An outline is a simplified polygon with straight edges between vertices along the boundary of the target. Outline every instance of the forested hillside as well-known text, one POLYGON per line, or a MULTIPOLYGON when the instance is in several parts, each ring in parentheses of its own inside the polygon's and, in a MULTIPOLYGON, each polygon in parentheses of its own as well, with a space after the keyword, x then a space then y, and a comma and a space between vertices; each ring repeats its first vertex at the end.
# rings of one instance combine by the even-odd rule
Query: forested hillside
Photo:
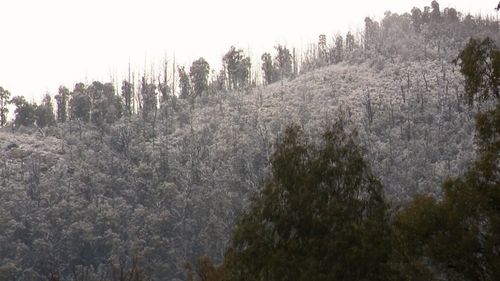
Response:
POLYGON ((219 262, 223 260, 237 219, 273 173, 271 163, 278 139, 291 124, 296 124, 309 136, 312 143, 320 143, 322 133, 341 119, 361 147, 374 176, 380 179, 383 194, 394 210, 423 194, 439 199, 444 195, 441 185, 447 178, 460 175, 469 169, 476 158, 476 115, 494 108, 499 99, 475 93, 482 91, 482 84, 471 90, 458 57, 471 38, 491 38, 490 48, 500 42, 498 22, 488 18, 461 14, 450 7, 441 11, 434 0, 432 6, 401 15, 387 12, 380 23, 366 17, 364 34, 347 34, 345 40, 339 34, 329 46, 324 36, 305 53, 298 55, 291 47, 277 46, 275 56, 268 53, 262 55, 262 66, 252 66, 243 51, 232 47, 222 60, 223 70, 211 77, 209 64, 201 57, 188 70, 183 67, 176 69, 177 79, 170 80, 166 72, 158 77, 144 75, 139 81, 127 80, 117 89, 110 83, 94 82, 88 85, 79 82, 71 91, 62 85, 53 103, 50 95, 37 105, 0 88, 0 188, 0 280, 120 280, 120 272, 151 280, 169 280, 185 278, 187 262, 193 263, 204 254, 219 262), (15 106, 13 121, 7 121, 8 102, 15 106), (255 69, 262 69, 262 83, 258 82, 255 69))

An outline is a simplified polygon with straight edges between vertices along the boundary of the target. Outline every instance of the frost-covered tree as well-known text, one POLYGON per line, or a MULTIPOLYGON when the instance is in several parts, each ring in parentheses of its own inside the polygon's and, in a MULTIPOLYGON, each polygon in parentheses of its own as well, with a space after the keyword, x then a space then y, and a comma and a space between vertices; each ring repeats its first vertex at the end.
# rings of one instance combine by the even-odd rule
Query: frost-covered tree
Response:
POLYGON ((478 115, 476 128, 480 154, 478 158, 463 175, 447 180, 443 185, 444 194, 443 199, 438 201, 430 196, 421 196, 412 201, 396 218, 395 225, 400 258, 402 273, 410 280, 444 280, 471 280, 492 281, 497 279, 500 273, 500 254, 499 250, 500 240, 500 212, 498 208, 500 204, 500 175, 498 171, 500 144, 500 102, 495 109, 478 115))

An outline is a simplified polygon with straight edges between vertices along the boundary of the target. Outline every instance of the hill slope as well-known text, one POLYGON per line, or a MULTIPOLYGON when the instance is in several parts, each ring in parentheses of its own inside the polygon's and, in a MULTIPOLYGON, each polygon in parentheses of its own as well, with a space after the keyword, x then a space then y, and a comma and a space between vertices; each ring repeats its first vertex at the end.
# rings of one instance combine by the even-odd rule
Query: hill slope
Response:
POLYGON ((182 276, 183 263, 206 253, 220 260, 235 218, 268 173, 268 162, 275 138, 291 123, 298 123, 314 135, 341 116, 348 120, 348 126, 358 131, 361 144, 365 147, 374 172, 383 180, 388 197, 396 203, 405 201, 422 192, 440 195, 440 184, 444 178, 464 170, 474 155, 473 133, 475 109, 466 108, 460 102, 462 79, 451 64, 425 61, 408 63, 389 64, 380 71, 367 65, 335 65, 319 69, 293 79, 244 92, 219 94, 200 98, 191 103, 186 100, 171 100, 159 110, 158 120, 145 120, 137 116, 130 119, 124 118, 103 131, 73 121, 47 130, 45 135, 2 132, 0 138, 2 187, 0 209, 0 254, 2 258, 0 272, 17 278, 47 274, 56 268, 69 275, 74 266, 90 266, 95 269, 109 261, 121 267, 130 266, 134 256, 142 257, 143 266, 155 278, 182 276))

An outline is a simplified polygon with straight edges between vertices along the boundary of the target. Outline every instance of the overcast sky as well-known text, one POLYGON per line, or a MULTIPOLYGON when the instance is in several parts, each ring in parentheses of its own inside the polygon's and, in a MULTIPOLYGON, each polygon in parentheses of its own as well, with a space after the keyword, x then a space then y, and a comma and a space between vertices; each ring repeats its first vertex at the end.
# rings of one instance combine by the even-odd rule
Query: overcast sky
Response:
MULTIPOLYGON (((55 94, 60 84, 72 88, 76 81, 109 81, 113 75, 120 79, 126 75, 129 61, 134 69, 143 71, 145 64, 149 70, 153 62, 157 68, 166 55, 170 61, 174 53, 178 62, 187 66, 200 56, 206 57, 212 68, 220 68, 222 54, 232 45, 248 50, 257 58, 264 51, 270 51, 278 43, 299 47, 316 41, 319 34, 327 34, 328 39, 339 32, 362 30, 363 21, 366 15, 380 20, 386 10, 399 13, 409 12, 413 6, 422 7, 430 4, 431 0, 385 0, 348 0, 344 1, 324 0, 305 0, 301 1, 287 0, 181 0, 177 1, 143 0, 11 0, 0 2, 0 84, 14 95, 24 95, 30 99, 48 93, 55 94)), ((439 1, 442 10, 449 5, 462 12, 493 14, 498 0, 439 1)))

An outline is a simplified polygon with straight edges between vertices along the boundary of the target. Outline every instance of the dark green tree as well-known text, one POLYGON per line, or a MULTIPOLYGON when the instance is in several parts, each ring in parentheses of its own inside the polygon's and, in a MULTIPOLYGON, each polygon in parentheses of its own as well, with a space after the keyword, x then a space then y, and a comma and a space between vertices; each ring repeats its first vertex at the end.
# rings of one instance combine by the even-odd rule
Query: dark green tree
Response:
POLYGON ((299 128, 294 126, 288 128, 281 140, 277 143, 275 152, 272 158, 272 176, 252 202, 249 208, 242 216, 235 229, 231 246, 226 255, 225 271, 229 280, 386 280, 389 276, 388 260, 391 249, 389 242, 390 231, 387 214, 387 207, 382 192, 382 185, 372 173, 363 156, 363 150, 356 145, 352 134, 347 133, 340 121, 323 134, 322 142, 315 145, 307 141, 299 128))
POLYGON ((51 126, 55 124, 55 119, 53 106, 52 102, 52 98, 48 94, 44 96, 44 97, 41 104, 37 106, 36 105, 35 114, 35 118, 37 126, 41 128, 48 126, 51 126))
POLYGON ((264 81, 266 85, 273 83, 275 80, 276 74, 276 70, 273 64, 271 54, 267 53, 265 53, 261 56, 262 64, 262 70, 264 74, 264 81))
POLYGON ((122 113, 122 105, 121 100, 119 96, 115 95, 115 90, 113 84, 109 83, 104 84, 98 81, 94 81, 91 85, 87 87, 87 92, 91 99, 91 119, 92 123, 96 125, 101 127, 105 124, 109 124, 115 122, 121 117, 122 113))
POLYGON ((10 92, 6 90, 2 87, 0 87, 0 127, 6 126, 5 125, 7 121, 7 115, 9 111, 8 107, 7 106, 10 102, 10 92))
POLYGON ((404 211, 399 214, 395 222, 396 236, 399 244, 397 248, 403 274, 415 280, 469 280, 490 281, 497 280, 500 273, 500 178, 499 170, 500 155, 500 102, 494 110, 478 115, 476 128, 480 155, 467 172, 462 176, 448 180, 443 185, 444 197, 440 202, 431 197, 422 196, 413 201, 404 211))
POLYGON ((210 67, 207 61, 203 58, 199 58, 199 59, 193 62, 190 68, 190 76, 193 89, 193 94, 196 96, 201 96, 203 92, 205 92, 208 88, 208 76, 210 72, 210 67))
POLYGON ((61 123, 62 123, 66 122, 67 118, 67 110, 69 94, 69 90, 65 87, 60 85, 58 93, 55 97, 57 105, 57 121, 61 123))
POLYGON ((460 66, 460 70, 465 79, 465 90, 467 101, 471 106, 473 104, 475 99, 485 100, 492 96, 498 99, 500 97, 498 88, 500 76, 500 51, 491 38, 488 37, 482 40, 471 38, 466 46, 459 54, 457 58, 453 61, 460 66))
POLYGON ((32 126, 34 123, 36 119, 35 114, 36 106, 27 102, 23 96, 17 96, 12 98, 11 102, 16 106, 14 123, 17 126, 32 126))
POLYGON ((70 114, 70 120, 78 120, 87 123, 90 121, 91 100, 88 94, 87 95, 87 90, 86 86, 82 83, 77 83, 74 88, 71 94, 71 98, 69 102, 70 114))

